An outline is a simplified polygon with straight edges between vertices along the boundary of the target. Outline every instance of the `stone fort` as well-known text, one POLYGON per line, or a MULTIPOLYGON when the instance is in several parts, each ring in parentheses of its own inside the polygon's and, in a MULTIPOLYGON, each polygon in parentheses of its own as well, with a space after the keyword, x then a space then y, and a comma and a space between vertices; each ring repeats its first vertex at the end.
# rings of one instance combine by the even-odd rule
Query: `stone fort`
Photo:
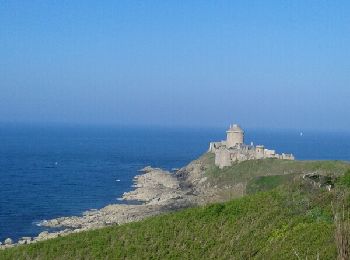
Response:
POLYGON ((273 150, 266 149, 263 145, 258 145, 254 146, 253 143, 250 145, 244 144, 244 132, 240 126, 236 124, 234 124, 226 131, 227 135, 227 139, 220 142, 211 142, 209 148, 209 152, 215 153, 215 164, 220 168, 227 166, 231 166, 235 162, 240 162, 248 160, 260 159, 271 158, 287 160, 293 160, 295 159, 293 155, 284 153, 278 154, 273 150))

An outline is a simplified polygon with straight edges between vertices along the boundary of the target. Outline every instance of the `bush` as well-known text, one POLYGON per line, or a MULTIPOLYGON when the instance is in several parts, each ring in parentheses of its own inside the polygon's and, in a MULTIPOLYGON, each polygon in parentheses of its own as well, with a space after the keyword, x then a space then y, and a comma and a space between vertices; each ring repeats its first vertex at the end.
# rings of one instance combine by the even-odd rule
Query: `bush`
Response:
POLYGON ((350 188, 350 170, 347 170, 344 175, 339 178, 339 182, 338 183, 348 188, 350 188))

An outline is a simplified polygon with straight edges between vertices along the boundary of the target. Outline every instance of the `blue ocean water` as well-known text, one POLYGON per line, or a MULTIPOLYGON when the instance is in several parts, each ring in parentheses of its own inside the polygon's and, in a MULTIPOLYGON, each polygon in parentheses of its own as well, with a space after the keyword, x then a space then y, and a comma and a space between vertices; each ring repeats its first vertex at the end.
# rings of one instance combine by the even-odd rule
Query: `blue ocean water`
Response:
MULTIPOLYGON (((78 215, 87 209, 100 208, 111 203, 118 203, 117 198, 121 197, 122 193, 131 189, 132 181, 138 170, 148 165, 169 169, 182 167, 206 151, 210 141, 217 141, 225 138, 225 129, 181 129, 136 127, 132 128, 94 127, 78 127, 56 126, 47 127, 31 126, 0 126, 0 242, 9 237, 16 239, 25 236, 34 236, 43 230, 37 223, 42 220, 61 216, 78 215)), ((304 132, 302 137, 298 131, 278 131, 246 130, 246 143, 265 144, 266 147, 275 149, 279 152, 292 152, 299 159, 327 159, 350 160, 350 134, 344 133, 328 133, 304 132)))

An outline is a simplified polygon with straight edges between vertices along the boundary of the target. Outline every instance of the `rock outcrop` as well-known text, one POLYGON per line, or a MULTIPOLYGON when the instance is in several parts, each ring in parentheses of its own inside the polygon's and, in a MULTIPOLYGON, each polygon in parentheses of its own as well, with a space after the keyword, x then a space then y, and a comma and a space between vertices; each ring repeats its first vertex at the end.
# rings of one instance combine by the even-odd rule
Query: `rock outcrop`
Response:
POLYGON ((180 187, 180 183, 178 179, 171 173, 158 168, 147 167, 143 169, 144 174, 135 176, 134 181, 135 179, 136 185, 133 186, 136 188, 134 191, 127 192, 123 194, 123 200, 133 200, 145 202, 150 205, 168 204, 169 200, 178 199, 182 198, 184 191, 180 187))
POLYGON ((5 238, 4 244, 7 245, 12 245, 13 244, 13 240, 11 238, 7 238, 6 240, 5 238))

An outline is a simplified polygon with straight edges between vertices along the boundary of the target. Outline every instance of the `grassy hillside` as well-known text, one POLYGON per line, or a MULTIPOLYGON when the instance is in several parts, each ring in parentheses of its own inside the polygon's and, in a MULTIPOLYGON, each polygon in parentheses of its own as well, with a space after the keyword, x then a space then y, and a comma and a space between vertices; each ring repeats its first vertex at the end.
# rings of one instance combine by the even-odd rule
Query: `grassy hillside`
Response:
MULTIPOLYGON (((293 167, 285 166, 283 161, 267 161, 258 162, 254 161, 224 169, 220 178, 233 179, 237 176, 230 176, 234 169, 252 169, 247 172, 254 174, 248 179, 251 194, 228 202, 193 208, 147 219, 141 222, 105 228, 71 235, 26 246, 21 246, 0 252, 0 259, 188 259, 218 258, 223 259, 317 259, 336 259, 341 249, 348 246, 344 245, 349 237, 349 221, 346 213, 350 209, 348 191, 350 187, 350 172, 344 175, 347 164, 335 162, 311 162, 302 169, 299 162, 293 167), (334 180, 336 188, 331 191, 314 187, 296 175, 296 168, 299 172, 313 169, 336 176, 334 180), (263 173, 261 167, 276 174, 269 177, 265 174, 255 175, 258 172, 263 173), (278 176, 277 173, 281 173, 281 169, 285 169, 284 175, 278 176), (333 221, 336 214, 338 221, 333 221), (270 169, 268 163, 272 164, 270 169)), ((219 169, 214 172, 207 171, 207 174, 219 174, 219 169)))
POLYGON ((233 199, 241 196, 245 194, 251 194, 260 191, 265 191, 283 184, 287 184, 295 178, 300 179, 301 176, 307 173, 313 173, 322 177, 321 183, 324 183, 326 178, 334 180, 345 172, 350 169, 350 165, 348 162, 340 161, 295 161, 271 159, 245 161, 240 163, 236 163, 231 166, 220 170, 214 163, 214 154, 208 153, 200 157, 199 160, 205 169, 205 173, 211 186, 216 187, 219 191, 220 198, 219 201, 233 199), (240 183, 244 191, 237 190, 234 186, 240 183))
POLYGON ((214 165, 214 154, 209 153, 202 156, 201 159, 206 167, 207 168, 206 173, 212 183, 218 185, 218 186, 243 182, 248 182, 254 178, 259 176, 282 175, 290 174, 297 175, 314 172, 322 175, 326 175, 334 177, 341 175, 347 170, 350 169, 350 164, 342 161, 301 161, 295 160, 295 161, 271 159, 257 160, 246 161, 234 164, 230 167, 225 167, 224 169, 220 169, 214 165))

